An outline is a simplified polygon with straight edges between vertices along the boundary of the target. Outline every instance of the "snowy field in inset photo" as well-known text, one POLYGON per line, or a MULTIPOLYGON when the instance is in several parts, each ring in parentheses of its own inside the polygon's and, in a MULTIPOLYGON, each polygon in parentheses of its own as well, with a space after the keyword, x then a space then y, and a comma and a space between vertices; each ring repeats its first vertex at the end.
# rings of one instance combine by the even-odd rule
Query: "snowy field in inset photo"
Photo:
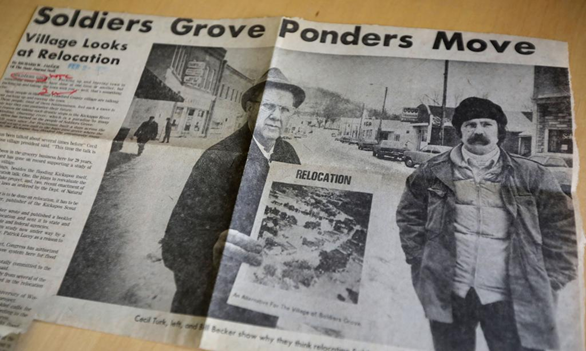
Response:
POLYGON ((268 203, 265 209, 258 239, 263 245, 263 264, 252 272, 256 283, 289 291, 297 291, 307 296, 327 298, 354 304, 358 303, 360 285, 372 198, 372 194, 351 191, 331 189, 274 182, 270 191, 268 203))

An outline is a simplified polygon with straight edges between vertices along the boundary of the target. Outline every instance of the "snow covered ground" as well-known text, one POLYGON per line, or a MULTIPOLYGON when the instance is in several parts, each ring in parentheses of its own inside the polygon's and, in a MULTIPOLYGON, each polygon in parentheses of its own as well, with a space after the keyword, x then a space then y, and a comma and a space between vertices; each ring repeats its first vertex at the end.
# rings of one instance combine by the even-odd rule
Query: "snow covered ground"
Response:
POLYGON ((134 155, 136 145, 132 142, 127 148, 131 153, 120 152, 112 154, 111 161, 116 161, 116 167, 106 172, 99 191, 61 288, 59 294, 84 299, 156 310, 169 311, 175 288, 172 272, 163 265, 161 257, 161 246, 159 242, 163 236, 172 210, 200 151, 155 144, 147 144, 144 152, 139 158, 134 155))
POLYGON ((263 253, 263 264, 254 270, 255 282, 261 284, 286 290, 294 290, 308 296, 323 297, 356 304, 358 301, 371 201, 372 194, 361 193, 317 187, 278 183, 273 183, 259 236, 265 249, 263 253))

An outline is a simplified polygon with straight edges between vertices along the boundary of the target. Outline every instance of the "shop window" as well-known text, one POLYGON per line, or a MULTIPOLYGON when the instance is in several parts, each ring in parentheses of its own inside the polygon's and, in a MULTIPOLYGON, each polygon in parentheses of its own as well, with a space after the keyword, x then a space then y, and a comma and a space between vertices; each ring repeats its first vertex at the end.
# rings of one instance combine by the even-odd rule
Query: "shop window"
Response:
POLYGON ((209 74, 206 85, 206 90, 211 91, 213 87, 213 85, 216 73, 215 69, 211 69, 209 73, 209 74))
POLYGON ((209 72, 209 68, 206 66, 204 70, 204 72, 199 82, 198 87, 204 89, 205 89, 205 86, 207 83, 209 72))
POLYGON ((181 81, 183 77, 183 69, 184 69, 187 58, 187 56, 185 48, 181 47, 176 47, 173 56, 171 66, 173 72, 181 81))
POLYGON ((424 142, 427 141, 427 130, 425 129, 420 129, 419 132, 419 138, 420 136, 419 140, 424 142))
POLYGON ((573 152, 573 148, 572 131, 569 129, 565 130, 548 130, 548 152, 557 153, 566 153, 570 154, 573 152))

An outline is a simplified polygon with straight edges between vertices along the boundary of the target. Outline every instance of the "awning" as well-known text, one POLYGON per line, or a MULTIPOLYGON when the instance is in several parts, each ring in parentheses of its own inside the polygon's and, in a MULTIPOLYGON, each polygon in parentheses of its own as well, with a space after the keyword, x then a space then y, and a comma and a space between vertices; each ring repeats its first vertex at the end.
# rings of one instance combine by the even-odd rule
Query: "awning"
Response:
POLYGON ((135 94, 135 97, 144 99, 164 101, 183 102, 184 98, 179 94, 171 89, 166 84, 147 68, 145 67, 135 94))

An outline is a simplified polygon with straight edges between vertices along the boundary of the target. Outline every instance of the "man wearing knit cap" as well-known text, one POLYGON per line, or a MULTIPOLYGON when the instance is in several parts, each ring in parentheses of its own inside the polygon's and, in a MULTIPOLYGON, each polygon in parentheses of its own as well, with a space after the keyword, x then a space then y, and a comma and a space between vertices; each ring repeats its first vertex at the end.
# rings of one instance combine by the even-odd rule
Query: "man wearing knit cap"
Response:
POLYGON ((577 249, 573 208, 570 200, 563 192, 551 172, 537 163, 505 151, 500 147, 506 136, 507 118, 500 106, 486 99, 473 97, 463 100, 455 110, 452 123, 462 142, 451 150, 430 160, 409 176, 396 215, 403 250, 411 267, 414 288, 429 320, 435 349, 439 351, 475 350, 476 327, 480 324, 490 351, 558 349, 559 343, 555 319, 555 303, 558 291, 576 277, 577 249))
POLYGON ((305 98, 304 90, 291 83, 278 68, 270 68, 242 97, 242 107, 248 116, 248 123, 233 134, 205 151, 195 165, 186 183, 170 218, 162 244, 163 261, 166 267, 173 271, 177 288, 170 312, 201 316, 212 315, 219 318, 268 326, 274 326, 277 318, 227 305, 227 295, 234 281, 239 264, 243 262, 255 265, 261 264, 260 247, 249 236, 271 162, 300 164, 299 158, 293 147, 280 137, 288 122, 305 98), (222 251, 234 267, 216 278, 215 274, 222 251), (210 308, 211 293, 214 288, 214 307, 210 308))

